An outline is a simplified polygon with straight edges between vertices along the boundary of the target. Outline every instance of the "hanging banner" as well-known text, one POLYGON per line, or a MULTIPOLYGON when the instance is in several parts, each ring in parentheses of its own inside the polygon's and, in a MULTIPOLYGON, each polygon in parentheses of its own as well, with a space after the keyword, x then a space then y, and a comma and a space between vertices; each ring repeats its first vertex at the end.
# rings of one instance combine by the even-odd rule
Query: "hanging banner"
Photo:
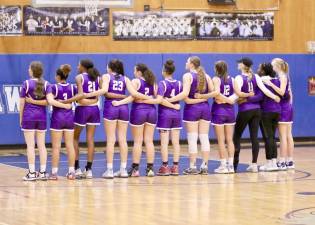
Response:
POLYGON ((274 12, 260 13, 218 13, 196 12, 196 39, 201 40, 273 40, 274 28, 274 12))
POLYGON ((94 15, 90 15, 86 13, 86 9, 83 7, 56 7, 34 8, 30 6, 24 6, 23 14, 24 28, 24 34, 27 35, 88 35, 105 36, 109 34, 109 9, 105 8, 96 10, 98 11, 94 15))
POLYGON ((190 40, 194 38, 195 26, 195 17, 194 12, 188 12, 184 11, 180 12, 174 12, 166 11, 160 12, 113 12, 113 36, 114 40, 190 40))
POLYGON ((20 6, 0 6, 0 36, 15 35, 21 35, 22 33, 22 25, 21 14, 21 10, 20 6))

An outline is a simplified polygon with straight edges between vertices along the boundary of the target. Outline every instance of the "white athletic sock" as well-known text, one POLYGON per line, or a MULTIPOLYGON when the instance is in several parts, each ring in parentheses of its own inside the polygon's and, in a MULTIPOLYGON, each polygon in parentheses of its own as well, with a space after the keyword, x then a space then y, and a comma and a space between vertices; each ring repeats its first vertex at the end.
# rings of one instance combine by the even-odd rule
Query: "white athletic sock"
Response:
POLYGON ((275 158, 272 159, 272 164, 273 166, 277 166, 277 159, 275 158))
POLYGON ((201 168, 207 168, 207 162, 203 161, 200 167, 201 168))
POLYGON ((112 170, 113 168, 113 164, 111 163, 107 163, 107 169, 108 169, 112 170))
POLYGON ((52 174, 57 174, 58 172, 58 167, 52 167, 52 174))
POLYGON ((127 165, 127 163, 126 162, 122 163, 124 162, 121 162, 120 169, 126 169, 127 165))
POLYGON ((196 168, 196 167, 195 163, 190 163, 190 168, 196 168))
POLYGON ((35 171, 35 164, 29 164, 29 169, 30 173, 34 173, 35 171))
POLYGON ((75 173, 75 168, 73 167, 69 167, 68 169, 68 173, 75 173))
POLYGON ((228 158, 228 164, 231 166, 233 166, 234 162, 234 158, 232 157, 230 158, 228 158))
POLYGON ((288 157, 287 160, 287 162, 289 162, 293 161, 293 157, 288 157))
POLYGON ((227 161, 226 161, 225 157, 224 159, 219 160, 221 161, 221 166, 226 166, 227 161))
POLYGON ((40 168, 40 172, 46 172, 46 165, 41 165, 40 168))

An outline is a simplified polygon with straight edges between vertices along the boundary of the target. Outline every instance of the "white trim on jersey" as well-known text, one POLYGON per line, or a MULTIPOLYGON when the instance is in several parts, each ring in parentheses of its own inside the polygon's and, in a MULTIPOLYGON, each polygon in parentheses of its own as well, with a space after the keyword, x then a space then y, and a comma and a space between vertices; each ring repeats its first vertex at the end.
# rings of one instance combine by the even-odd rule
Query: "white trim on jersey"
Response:
POLYGON ((162 82, 164 86, 164 90, 163 95, 164 97, 166 90, 166 82, 163 80, 162 82))
POLYGON ((54 97, 56 98, 58 95, 58 88, 57 84, 55 84, 56 92, 54 97))
POLYGON ((83 74, 80 74, 82 80, 81 83, 83 87, 84 82, 84 78, 83 74))
POLYGON ((74 95, 74 85, 72 83, 71 86, 72 98, 74 95))
POLYGON ((48 82, 46 80, 44 84, 45 92, 47 89, 48 82))
POLYGON ((181 91, 182 82, 180 81, 178 81, 178 89, 179 87, 178 93, 182 92, 181 91))
POLYGON ((26 94, 28 94, 29 87, 29 83, 27 79, 26 81, 26 94))

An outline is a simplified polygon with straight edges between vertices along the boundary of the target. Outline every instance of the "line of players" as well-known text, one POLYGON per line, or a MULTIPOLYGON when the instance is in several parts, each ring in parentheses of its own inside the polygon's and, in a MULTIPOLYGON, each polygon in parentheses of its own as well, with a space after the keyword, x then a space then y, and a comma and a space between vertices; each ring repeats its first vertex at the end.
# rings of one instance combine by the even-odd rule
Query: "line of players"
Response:
POLYGON ((143 142, 146 149, 147 163, 146 176, 153 177, 155 173, 153 168, 154 156, 154 148, 153 139, 155 127, 160 131, 162 164, 156 175, 179 175, 180 144, 179 139, 183 120, 186 128, 190 161, 190 166, 182 172, 186 175, 208 174, 208 164, 210 148, 208 132, 212 121, 218 141, 220 164, 215 173, 232 173, 237 172, 240 150, 240 142, 243 131, 248 124, 252 146, 252 162, 246 170, 250 172, 258 172, 257 160, 259 151, 258 130, 260 124, 265 141, 266 163, 258 168, 262 171, 270 171, 294 169, 293 154, 292 122, 293 118, 292 95, 288 73, 288 65, 284 60, 277 58, 270 63, 262 63, 257 75, 251 69, 253 63, 250 58, 243 58, 238 61, 238 68, 242 73, 234 78, 228 75, 227 64, 223 61, 216 62, 214 68, 216 75, 212 78, 205 73, 197 56, 191 56, 186 63, 187 72, 183 76, 183 82, 174 79, 175 66, 173 60, 167 60, 163 67, 163 80, 157 84, 155 75, 145 64, 139 63, 134 68, 134 79, 130 80, 125 76, 123 63, 116 59, 110 61, 107 66, 107 73, 101 76, 91 60, 81 60, 78 66, 79 75, 76 76, 76 86, 66 81, 71 70, 70 64, 61 65, 56 72, 56 84, 50 84, 43 79, 43 65, 38 61, 30 63, 29 72, 30 78, 23 83, 20 95, 20 123, 26 140, 29 171, 22 180, 57 180, 59 159, 62 137, 64 138, 68 156, 69 169, 67 179, 92 178, 92 166, 94 154, 94 139, 95 127, 100 124, 100 113, 98 105, 98 97, 104 94, 105 98, 103 114, 106 137, 106 154, 107 168, 102 177, 111 179, 115 177, 140 177, 139 168, 143 142), (46 170, 47 152, 45 146, 46 116, 46 107, 49 103, 53 108, 50 125, 52 146, 52 171, 49 176, 46 170), (88 150, 87 163, 82 173, 79 164, 79 137, 85 127, 88 150), (132 164, 127 172, 127 162, 128 148, 126 139, 128 122, 131 126, 134 143, 132 153, 132 164), (117 138, 119 144, 121 163, 119 170, 114 173, 113 166, 114 146, 117 138), (174 148, 173 165, 168 165, 168 145, 170 136, 174 148), (39 149, 40 159, 40 167, 37 173, 35 169, 35 138, 39 149), (197 140, 201 143, 202 163, 197 170, 196 160, 198 151, 197 140), (277 128, 279 129, 280 145, 280 156, 278 161, 275 134, 277 128), (182 119, 179 102, 185 100, 185 105, 182 119), (240 107, 235 119, 234 105, 236 101, 240 107), (208 98, 215 98, 211 108, 208 102, 208 98), (72 102, 76 102, 75 114, 72 110, 72 102), (129 113, 128 105, 132 101, 132 107, 129 113), (125 95, 127 90, 131 96, 125 95), (159 104, 158 110, 154 107, 159 104))

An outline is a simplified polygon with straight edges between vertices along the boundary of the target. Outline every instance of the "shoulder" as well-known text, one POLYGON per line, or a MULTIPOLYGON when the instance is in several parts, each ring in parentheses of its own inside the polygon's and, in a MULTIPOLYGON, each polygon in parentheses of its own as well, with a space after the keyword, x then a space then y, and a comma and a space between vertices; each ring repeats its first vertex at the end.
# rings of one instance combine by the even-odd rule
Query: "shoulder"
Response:
POLYGON ((192 76, 193 77, 191 73, 186 73, 183 75, 183 79, 184 81, 188 81, 192 80, 192 76))

